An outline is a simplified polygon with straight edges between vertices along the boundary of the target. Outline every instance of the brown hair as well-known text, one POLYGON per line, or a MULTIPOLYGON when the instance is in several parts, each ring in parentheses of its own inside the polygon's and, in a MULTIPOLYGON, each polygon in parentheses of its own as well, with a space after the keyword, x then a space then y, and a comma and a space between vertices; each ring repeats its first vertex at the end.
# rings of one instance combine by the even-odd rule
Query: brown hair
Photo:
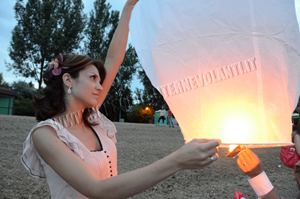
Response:
MULTIPOLYGON (((70 67, 67 69, 62 69, 61 74, 57 76, 53 75, 49 78, 52 71, 48 68, 45 72, 43 78, 44 82, 46 85, 43 96, 35 96, 33 103, 36 110, 36 119, 39 121, 45 120, 50 118, 57 114, 64 112, 66 108, 65 97, 65 93, 63 85, 64 85, 62 78, 62 76, 66 73, 70 74, 71 77, 75 79, 79 77, 79 72, 89 65, 95 65, 99 72, 101 80, 101 85, 106 77, 106 71, 103 62, 100 60, 96 60, 86 55, 68 54, 63 54, 63 62, 59 63, 59 67, 70 67)), ((83 119, 85 123, 91 125, 87 118, 92 110, 85 109, 83 113, 83 119)))

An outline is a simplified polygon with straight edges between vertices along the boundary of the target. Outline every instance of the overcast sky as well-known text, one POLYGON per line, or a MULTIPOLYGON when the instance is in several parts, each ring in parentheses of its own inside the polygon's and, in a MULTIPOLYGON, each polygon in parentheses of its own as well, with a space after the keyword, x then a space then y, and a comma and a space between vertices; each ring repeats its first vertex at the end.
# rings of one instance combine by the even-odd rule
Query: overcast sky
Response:
MULTIPOLYGON (((3 72, 4 80, 11 83, 16 80, 16 78, 12 71, 8 72, 4 64, 4 59, 8 62, 12 62, 8 54, 8 48, 10 43, 11 37, 11 32, 17 23, 14 17, 14 12, 13 8, 15 4, 16 0, 0 0, 0 56, 0 72, 3 72)), ((124 3, 125 5, 126 0, 107 0, 112 6, 112 10, 119 10, 121 13, 124 3)), ((85 7, 84 11, 87 15, 92 9, 94 0, 83 0, 84 5, 85 7)), ((298 21, 300 21, 300 0, 295 0, 298 21)), ((142 87, 138 80, 135 78, 132 85, 133 91, 137 87, 141 88, 142 87)), ((31 81, 34 83, 36 83, 34 79, 19 77, 18 76, 18 80, 22 80, 31 81)), ((129 43, 131 40, 129 36, 129 43)))

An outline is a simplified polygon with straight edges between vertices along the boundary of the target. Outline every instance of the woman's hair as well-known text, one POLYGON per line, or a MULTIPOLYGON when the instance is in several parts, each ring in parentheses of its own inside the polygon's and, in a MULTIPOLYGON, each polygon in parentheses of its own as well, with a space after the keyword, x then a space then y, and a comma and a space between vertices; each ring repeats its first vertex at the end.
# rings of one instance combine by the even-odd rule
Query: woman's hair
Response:
MULTIPOLYGON (((75 79, 79 77, 79 72, 87 66, 92 64, 98 69, 101 80, 101 85, 104 80, 106 75, 106 71, 103 62, 100 60, 96 60, 86 55, 68 54, 62 54, 63 61, 61 64, 59 61, 59 67, 69 67, 66 69, 62 69, 61 74, 56 76, 51 74, 53 72, 48 68, 44 73, 43 78, 45 85, 46 83, 46 88, 44 89, 43 96, 35 96, 33 103, 36 110, 36 119, 39 121, 45 120, 50 118, 57 114, 65 112, 66 107, 64 85, 62 78, 62 76, 66 73, 70 74, 71 77, 75 79)), ((85 123, 90 124, 87 118, 92 109, 85 109, 83 113, 83 119, 85 123)))

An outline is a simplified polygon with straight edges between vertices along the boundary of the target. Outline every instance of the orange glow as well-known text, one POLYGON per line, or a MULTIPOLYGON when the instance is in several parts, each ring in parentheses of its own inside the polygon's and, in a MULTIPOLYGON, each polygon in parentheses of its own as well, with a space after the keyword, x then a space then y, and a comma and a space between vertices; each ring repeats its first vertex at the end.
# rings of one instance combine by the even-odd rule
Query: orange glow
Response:
MULTIPOLYGON (((226 134, 230 140, 231 143, 244 143, 250 139, 256 139, 253 135, 255 136, 255 132, 257 131, 257 122, 254 115, 248 110, 243 109, 241 110, 237 110, 228 112, 224 118, 223 122, 220 127, 222 134, 226 134)), ((255 142, 254 140, 252 141, 255 142)))
POLYGON ((146 107, 145 110, 149 110, 149 107, 146 107))
MULTIPOLYGON (((264 138, 266 137, 260 132, 264 131, 264 121, 260 119, 259 112, 258 108, 251 101, 255 100, 251 96, 244 94, 245 99, 238 102, 233 103, 234 99, 230 98, 226 99, 227 95, 222 97, 222 103, 215 103, 214 110, 204 107, 202 109, 201 127, 198 129, 204 129, 198 133, 204 133, 212 138, 218 138, 222 140, 223 146, 227 145, 254 144, 258 144, 265 143, 264 138)), ((199 134, 198 137, 203 137, 203 135, 199 134)))

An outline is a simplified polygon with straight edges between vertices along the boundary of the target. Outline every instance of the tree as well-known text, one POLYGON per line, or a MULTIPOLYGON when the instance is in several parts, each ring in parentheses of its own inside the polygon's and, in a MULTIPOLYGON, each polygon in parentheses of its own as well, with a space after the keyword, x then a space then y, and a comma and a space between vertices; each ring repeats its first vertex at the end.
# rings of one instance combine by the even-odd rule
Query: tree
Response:
POLYGON ((37 94, 37 91, 34 86, 32 82, 27 83, 27 82, 20 80, 19 81, 15 81, 10 84, 10 89, 16 91, 18 93, 17 98, 18 99, 28 99, 32 100, 33 96, 33 95, 37 94))
MULTIPOLYGON (((119 11, 110 11, 111 5, 104 0, 96 0, 94 3, 94 10, 90 11, 90 15, 85 32, 86 36, 85 47, 85 53, 95 58, 101 58, 104 62, 107 52, 108 52, 108 48, 119 21, 119 11)), ((122 92, 122 97, 123 103, 122 110, 123 119, 128 111, 129 107, 133 100, 129 87, 133 77, 136 71, 135 67, 138 62, 137 55, 133 46, 130 44, 125 54, 124 60, 104 102, 100 110, 104 114, 110 119, 115 121, 118 120, 119 113, 120 109, 120 92, 122 92)))
POLYGON ((1 71, 0 74, 0 84, 1 86, 3 82, 4 83, 3 73, 1 71))
POLYGON ((32 101, 31 99, 26 98, 24 99, 16 99, 15 102, 13 113, 14 115, 18 115, 33 116, 35 115, 35 112, 32 101))
POLYGON ((106 3, 106 0, 95 0, 94 5, 94 10, 91 11, 90 14, 86 29, 85 30, 86 40, 84 41, 85 47, 85 53, 94 58, 98 59, 100 58, 104 60, 106 56, 109 45, 118 23, 119 19, 119 11, 114 11, 110 12, 111 6, 109 3, 106 3))
POLYGON ((143 90, 137 88, 135 92, 137 102, 138 100, 140 104, 145 104, 151 107, 156 110, 160 110, 162 106, 166 106, 167 105, 163 97, 160 93, 156 88, 152 86, 151 82, 147 76, 145 72, 141 67, 138 71, 138 78, 142 84, 143 84, 144 88, 143 90))
POLYGON ((17 0, 17 1, 14 7, 15 13, 15 17, 18 22, 12 32, 12 38, 9 49, 9 55, 13 62, 14 63, 6 63, 7 70, 13 70, 14 74, 26 77, 33 77, 38 83, 38 89, 41 90, 43 73, 46 69, 45 60, 49 60, 64 52, 68 53, 79 48, 80 42, 83 38, 83 32, 85 25, 86 17, 83 13, 83 5, 82 0, 28 0, 25 7, 22 0, 17 0))
POLYGON ((119 113, 120 107, 118 104, 116 107, 116 99, 120 100, 120 92, 122 92, 122 98, 123 102, 122 109, 123 117, 121 118, 125 118, 129 110, 131 105, 133 104, 133 100, 132 93, 130 89, 131 82, 136 71, 136 67, 135 67, 138 62, 138 58, 134 48, 131 44, 129 46, 125 54, 124 60, 111 87, 105 100, 103 104, 103 108, 99 110, 101 110, 104 114, 105 113, 107 112, 103 109, 106 105, 106 107, 112 107, 114 108, 110 108, 109 114, 106 114, 107 117, 112 120, 117 121, 119 113), (121 91, 119 90, 122 89, 121 91))
POLYGON ((144 104, 136 104, 131 107, 129 115, 130 118, 128 120, 129 122, 140 123, 151 123, 153 120, 153 116, 155 112, 156 111, 152 108, 144 104))

